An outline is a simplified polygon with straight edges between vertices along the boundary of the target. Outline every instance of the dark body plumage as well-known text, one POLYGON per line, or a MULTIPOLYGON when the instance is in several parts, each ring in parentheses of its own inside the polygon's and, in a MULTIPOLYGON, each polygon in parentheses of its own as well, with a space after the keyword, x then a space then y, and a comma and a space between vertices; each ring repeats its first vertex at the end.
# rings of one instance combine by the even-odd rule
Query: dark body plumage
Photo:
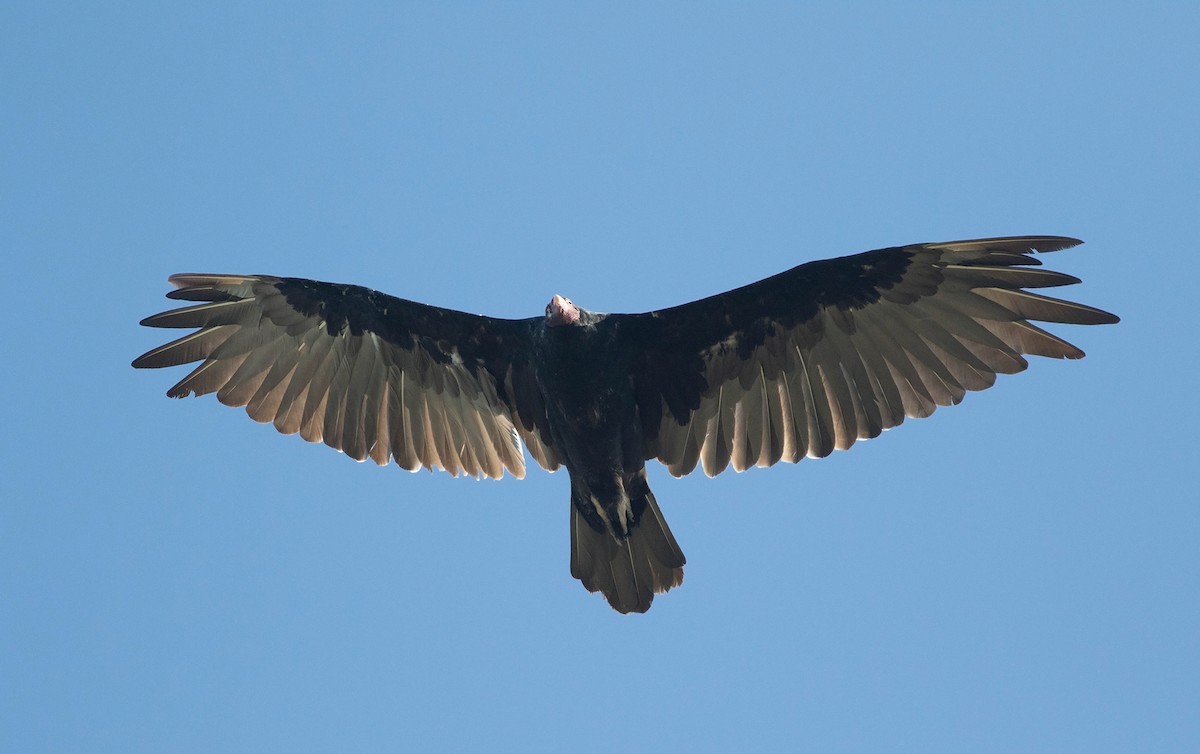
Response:
POLYGON ((1033 236, 912 245, 809 263, 751 285, 670 309, 642 314, 593 314, 556 295, 543 318, 496 319, 420 304, 360 287, 273 276, 175 275, 169 297, 201 303, 146 318, 148 326, 198 328, 195 332, 137 358, 136 368, 203 362, 167 393, 173 397, 209 393, 288 434, 324 442, 354 458, 482 476, 525 475, 521 441, 546 470, 567 466, 571 483, 571 573, 621 612, 645 612, 656 594, 681 583, 684 558, 646 481, 645 461, 656 458, 678 477, 701 465, 707 474, 823 456, 899 424, 907 417, 922 417, 1027 366, 1023 354, 1079 359, 1083 351, 1033 325, 1030 320, 1083 324, 1116 323, 1111 313, 1024 290, 1080 282, 1068 275, 1038 269, 1030 251, 1054 251, 1078 244, 1074 239, 1033 236))
POLYGON ((632 354, 621 334, 629 319, 582 311, 578 324, 554 327, 542 321, 534 327, 532 353, 538 387, 543 397, 552 443, 569 472, 571 484, 571 573, 591 591, 602 591, 620 612, 646 611, 655 594, 682 583, 684 558, 647 484, 645 468, 646 450, 635 393, 631 384, 632 354))

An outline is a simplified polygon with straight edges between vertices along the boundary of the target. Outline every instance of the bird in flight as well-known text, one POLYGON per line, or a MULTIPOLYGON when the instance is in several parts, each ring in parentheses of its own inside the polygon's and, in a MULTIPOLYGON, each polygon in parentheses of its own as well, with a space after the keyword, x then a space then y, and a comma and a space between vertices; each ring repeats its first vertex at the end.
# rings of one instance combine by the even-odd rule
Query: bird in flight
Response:
POLYGON ((924 417, 994 383, 997 374, 1024 371, 1027 355, 1078 359, 1083 351, 1031 323, 1111 324, 1119 319, 1106 311, 1029 291, 1081 282, 1070 275, 1044 270, 1032 253, 1064 250, 1081 242, 1065 237, 1027 236, 907 245, 803 264, 770 278, 680 306, 636 315, 592 312, 557 294, 541 316, 512 320, 475 315, 402 299, 359 286, 266 275, 176 274, 168 298, 195 303, 148 317, 143 326, 197 329, 134 360, 133 367, 156 368, 201 362, 167 393, 172 397, 209 394, 283 433, 326 444, 355 459, 492 478, 526 474, 524 447, 546 471, 567 468, 570 484, 570 573, 621 613, 646 612, 655 595, 682 584, 685 559, 647 482, 646 461, 658 460, 676 477, 702 467, 707 475, 827 456, 902 423, 906 417, 924 417))

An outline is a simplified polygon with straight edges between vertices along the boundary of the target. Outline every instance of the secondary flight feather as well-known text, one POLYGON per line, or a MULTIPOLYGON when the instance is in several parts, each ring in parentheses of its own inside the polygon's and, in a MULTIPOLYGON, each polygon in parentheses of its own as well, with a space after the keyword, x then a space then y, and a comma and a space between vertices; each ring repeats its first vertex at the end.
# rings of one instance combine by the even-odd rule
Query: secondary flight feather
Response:
POLYGON ((265 275, 179 274, 168 297, 193 304, 148 317, 142 325, 195 330, 136 359, 132 366, 158 368, 201 362, 167 392, 172 398, 213 393, 227 406, 244 406, 251 418, 362 460, 495 478, 525 475, 525 449, 547 471, 566 466, 571 481, 570 573, 622 613, 648 611, 654 596, 682 583, 685 559, 647 483, 645 463, 656 459, 678 477, 700 466, 707 475, 823 456, 962 399, 966 392, 991 387, 997 375, 1023 371, 1027 355, 1078 359, 1084 352, 1032 323, 1111 324, 1119 318, 1105 311, 1031 291, 1081 282, 1070 275, 1041 269, 1033 253, 1063 250, 1081 242, 1064 237, 1028 236, 908 245, 808 263, 744 287, 676 307, 642 314, 597 314, 555 294, 541 316, 517 320, 485 317, 402 299, 358 286, 265 275))

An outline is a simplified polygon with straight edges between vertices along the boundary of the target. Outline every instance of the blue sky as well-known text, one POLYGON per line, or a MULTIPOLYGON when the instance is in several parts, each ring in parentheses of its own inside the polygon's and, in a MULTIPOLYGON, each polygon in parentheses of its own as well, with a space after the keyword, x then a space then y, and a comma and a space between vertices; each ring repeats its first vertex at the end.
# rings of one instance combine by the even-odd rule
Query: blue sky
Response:
POLYGON ((1200 162, 1196 4, 895 4, 338 4, 4 4, 0 16, 0 243, 5 259, 5 415, 0 482, 0 751, 660 750, 1193 751, 1200 749, 1200 509, 1195 498, 1197 351, 1194 272, 1200 162), (692 300, 815 259, 901 243, 1023 233, 1073 234, 1088 244, 1043 260, 1085 280, 1072 297, 1121 314, 1118 327, 1057 329, 1090 354, 1083 362, 1040 362, 991 390, 831 458, 713 478, 651 479, 688 561, 686 581, 644 616, 619 616, 569 577, 566 474, 487 483, 365 465, 258 425, 209 398, 170 402, 163 394, 184 372, 134 372, 129 360, 163 341, 137 321, 167 306, 165 276, 175 272, 260 272, 365 284, 404 297, 504 317, 534 316, 557 291, 594 310, 640 311, 692 300))

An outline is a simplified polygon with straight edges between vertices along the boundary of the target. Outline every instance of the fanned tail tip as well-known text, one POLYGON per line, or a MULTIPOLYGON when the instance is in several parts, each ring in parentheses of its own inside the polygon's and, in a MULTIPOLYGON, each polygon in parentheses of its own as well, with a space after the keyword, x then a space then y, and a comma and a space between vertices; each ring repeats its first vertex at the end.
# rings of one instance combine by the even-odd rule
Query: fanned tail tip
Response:
POLYGON ((620 613, 644 613, 649 610, 655 594, 662 593, 682 584, 685 558, 667 524, 652 493, 646 485, 643 471, 627 490, 637 517, 627 536, 619 539, 605 527, 594 527, 580 510, 580 506, 573 499, 571 509, 571 574, 591 592, 601 592, 612 607, 620 613))

